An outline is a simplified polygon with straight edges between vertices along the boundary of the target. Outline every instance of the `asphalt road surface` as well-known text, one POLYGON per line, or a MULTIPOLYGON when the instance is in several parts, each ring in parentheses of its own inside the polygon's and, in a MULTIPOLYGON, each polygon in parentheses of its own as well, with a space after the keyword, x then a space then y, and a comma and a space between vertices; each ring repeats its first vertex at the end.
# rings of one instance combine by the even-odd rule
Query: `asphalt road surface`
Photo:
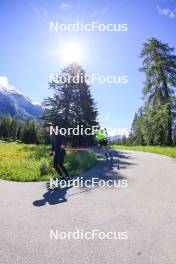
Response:
POLYGON ((117 264, 176 264, 176 160, 165 156, 147 153, 127 151, 114 152, 115 157, 113 162, 100 159, 96 166, 82 175, 82 180, 97 178, 106 182, 111 178, 121 183, 127 181, 128 187, 101 187, 97 185, 93 188, 80 187, 64 188, 60 190, 46 191, 46 182, 28 183, 23 183, 0 181, 0 263, 5 264, 63 264, 86 264, 90 263, 97 264, 117 264), (95 229, 97 234, 106 234, 110 232, 116 233, 116 239, 85 239, 74 239, 72 235, 79 232, 85 234, 95 229), (120 164, 120 170, 116 169, 118 160, 120 164))

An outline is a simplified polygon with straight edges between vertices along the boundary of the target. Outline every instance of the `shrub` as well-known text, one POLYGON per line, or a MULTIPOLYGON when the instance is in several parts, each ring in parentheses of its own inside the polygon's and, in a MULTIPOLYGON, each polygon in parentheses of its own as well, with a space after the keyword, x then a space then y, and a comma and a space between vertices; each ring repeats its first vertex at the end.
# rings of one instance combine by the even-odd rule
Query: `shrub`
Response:
POLYGON ((47 160, 43 158, 42 160, 41 158, 40 165, 40 174, 41 176, 46 175, 48 174, 49 170, 49 164, 47 160))

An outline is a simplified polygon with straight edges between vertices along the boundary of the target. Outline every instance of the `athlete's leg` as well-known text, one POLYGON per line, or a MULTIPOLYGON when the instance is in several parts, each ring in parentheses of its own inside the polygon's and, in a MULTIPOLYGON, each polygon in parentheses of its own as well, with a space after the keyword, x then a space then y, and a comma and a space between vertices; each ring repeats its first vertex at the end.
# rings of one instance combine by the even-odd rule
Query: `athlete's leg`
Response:
POLYGON ((106 146, 104 145, 101 146, 102 150, 102 151, 106 158, 108 158, 107 151, 106 150, 106 146))
POLYGON ((69 177, 68 171, 66 169, 62 161, 61 163, 60 161, 59 166, 61 169, 61 170, 64 174, 64 176, 69 177))
POLYGON ((64 173, 63 177, 64 176, 69 177, 69 175, 64 165, 65 151, 63 151, 65 150, 61 151, 60 155, 59 164, 58 164, 62 172, 62 175, 64 173))
POLYGON ((53 166, 55 169, 58 175, 62 177, 63 175, 61 170, 59 166, 59 160, 58 153, 55 151, 54 159, 53 166))
POLYGON ((67 176, 68 174, 63 164, 64 160, 65 153, 59 150, 57 150, 56 152, 55 150, 54 161, 53 165, 55 169, 59 176, 62 176, 60 177, 65 178, 65 174, 67 176))
POLYGON ((110 151, 108 146, 108 142, 106 140, 106 144, 105 147, 107 155, 109 154, 109 158, 110 156, 112 159, 112 155, 110 151))

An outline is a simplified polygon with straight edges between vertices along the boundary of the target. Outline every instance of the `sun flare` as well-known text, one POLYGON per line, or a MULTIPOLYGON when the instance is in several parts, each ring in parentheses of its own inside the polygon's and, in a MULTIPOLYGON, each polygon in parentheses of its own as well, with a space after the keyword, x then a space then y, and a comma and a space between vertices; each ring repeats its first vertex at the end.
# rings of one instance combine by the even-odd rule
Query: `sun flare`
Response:
POLYGON ((78 62, 82 61, 83 57, 83 52, 81 44, 77 42, 68 42, 70 43, 66 43, 61 50, 61 55, 64 61, 64 62, 69 63, 76 63, 74 62, 80 63, 78 62))

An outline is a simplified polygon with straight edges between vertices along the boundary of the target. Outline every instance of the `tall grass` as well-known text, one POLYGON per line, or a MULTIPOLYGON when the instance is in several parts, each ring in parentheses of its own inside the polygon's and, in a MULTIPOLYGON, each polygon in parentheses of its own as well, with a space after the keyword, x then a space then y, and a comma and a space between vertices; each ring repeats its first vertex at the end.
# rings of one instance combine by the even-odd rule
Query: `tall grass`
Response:
MULTIPOLYGON (((15 181, 34 181, 47 180, 51 177, 57 176, 52 164, 53 164, 52 157, 48 156, 49 147, 42 145, 27 145, 15 143, 8 143, 6 144, 0 144, 0 179, 10 180, 15 181)), ((70 175, 77 175, 88 169, 93 166, 96 162, 96 155, 92 153, 88 152, 77 153, 73 152, 68 152, 66 156, 65 163, 66 168, 69 170, 70 175)))

